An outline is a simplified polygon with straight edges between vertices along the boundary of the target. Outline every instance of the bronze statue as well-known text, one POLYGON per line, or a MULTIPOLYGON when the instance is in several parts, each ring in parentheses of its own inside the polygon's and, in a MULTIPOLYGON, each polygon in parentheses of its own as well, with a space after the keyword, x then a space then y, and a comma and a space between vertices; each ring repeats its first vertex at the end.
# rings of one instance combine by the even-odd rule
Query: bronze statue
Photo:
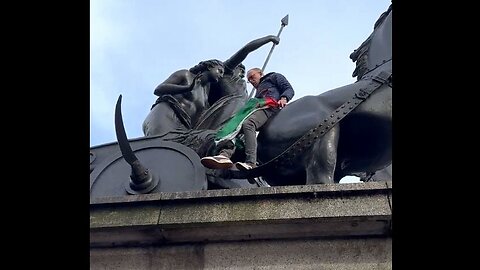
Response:
POLYGON ((188 70, 185 69, 179 70, 170 75, 165 81, 156 87, 154 94, 159 97, 146 118, 143 124, 143 131, 146 136, 159 135, 165 134, 173 130, 187 130, 191 129, 205 109, 209 107, 208 98, 211 82, 217 82, 224 75, 224 66, 222 62, 218 60, 209 60, 203 61, 188 70))
POLYGON ((246 84, 244 79, 245 67, 240 63, 246 58, 248 54, 271 41, 278 44, 280 38, 270 35, 249 42, 227 60, 223 62, 216 60, 204 61, 188 70, 184 69, 176 71, 155 89, 154 94, 159 97, 143 123, 143 131, 146 136, 162 135, 174 130, 205 129, 216 129, 238 109, 247 99, 246 84), (209 107, 213 107, 208 114, 204 114, 209 107), (198 84, 195 79, 199 77, 198 84))
MULTIPOLYGON (((96 197, 169 191, 198 190, 207 188, 207 174, 209 187, 213 178, 216 182, 216 188, 229 188, 229 182, 242 181, 259 176, 271 186, 337 183, 346 175, 364 175, 367 180, 375 171, 390 170, 391 177, 392 151, 392 11, 391 6, 375 24, 374 31, 350 57, 357 65, 354 75, 358 77, 355 83, 336 88, 316 96, 306 96, 292 102, 273 117, 259 130, 257 151, 259 166, 246 171, 232 170, 206 170, 200 163, 200 156, 212 155, 215 131, 230 116, 230 112, 241 106, 244 96, 228 103, 224 97, 242 96, 243 87, 231 81, 225 81, 231 88, 219 86, 222 79, 220 65, 216 65, 217 72, 205 74, 210 92, 203 92, 202 110, 202 115, 195 114, 190 129, 167 130, 162 134, 127 140, 125 133, 119 107, 121 99, 117 102, 115 126, 119 142, 91 148, 90 159, 91 196, 96 197), (219 96, 210 95, 218 85, 219 96), (213 104, 209 107, 205 99, 212 100, 213 104), (128 172, 130 167, 132 172, 129 181, 128 172), (117 150, 120 145, 121 153, 117 150)), ((195 89, 195 84, 202 89, 204 80, 192 85, 197 74, 181 87, 195 89)), ((149 123, 153 125, 163 123, 149 123)))

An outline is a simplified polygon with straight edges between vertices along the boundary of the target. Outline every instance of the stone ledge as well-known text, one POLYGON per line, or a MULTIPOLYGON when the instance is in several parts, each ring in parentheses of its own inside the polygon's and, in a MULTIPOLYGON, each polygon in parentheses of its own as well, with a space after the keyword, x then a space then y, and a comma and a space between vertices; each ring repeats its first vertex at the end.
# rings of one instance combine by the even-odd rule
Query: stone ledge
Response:
POLYGON ((390 235, 391 227, 391 183, 373 182, 363 183, 299 186, 246 189, 215 190, 194 192, 164 193, 98 199, 91 202, 90 219, 90 238, 91 246, 132 246, 171 243, 217 241, 234 241, 243 240, 327 237, 376 236, 390 235))
POLYGON ((392 189, 391 182, 367 182, 365 183, 328 184, 316 185, 280 186, 276 187, 246 188, 241 188, 214 190, 179 192, 163 192, 151 194, 135 195, 129 195, 117 197, 112 197, 96 198, 91 200, 89 204, 94 205, 116 203, 144 202, 148 201, 169 200, 175 200, 199 198, 224 197, 255 196, 263 195, 286 194, 312 193, 353 192, 365 192, 379 190, 392 189))

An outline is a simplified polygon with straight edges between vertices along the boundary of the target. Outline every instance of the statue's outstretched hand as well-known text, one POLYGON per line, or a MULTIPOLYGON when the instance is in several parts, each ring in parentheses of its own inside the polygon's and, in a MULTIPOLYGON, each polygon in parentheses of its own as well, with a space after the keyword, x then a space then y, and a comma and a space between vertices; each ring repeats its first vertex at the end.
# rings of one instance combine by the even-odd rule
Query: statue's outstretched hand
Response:
POLYGON ((280 41, 280 38, 276 36, 272 35, 271 34, 270 39, 275 45, 278 45, 280 41))

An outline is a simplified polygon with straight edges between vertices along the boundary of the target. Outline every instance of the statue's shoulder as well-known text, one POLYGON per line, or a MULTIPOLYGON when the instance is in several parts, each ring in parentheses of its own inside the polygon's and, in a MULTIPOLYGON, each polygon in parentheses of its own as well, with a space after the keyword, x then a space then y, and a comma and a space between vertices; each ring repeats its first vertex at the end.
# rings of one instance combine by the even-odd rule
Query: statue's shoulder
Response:
POLYGON ((188 70, 186 69, 181 69, 172 73, 167 80, 169 82, 174 82, 178 83, 183 82, 187 82, 193 80, 193 79, 195 75, 188 70))
POLYGON ((190 76, 193 74, 187 69, 181 69, 176 71, 171 75, 186 76, 190 76))

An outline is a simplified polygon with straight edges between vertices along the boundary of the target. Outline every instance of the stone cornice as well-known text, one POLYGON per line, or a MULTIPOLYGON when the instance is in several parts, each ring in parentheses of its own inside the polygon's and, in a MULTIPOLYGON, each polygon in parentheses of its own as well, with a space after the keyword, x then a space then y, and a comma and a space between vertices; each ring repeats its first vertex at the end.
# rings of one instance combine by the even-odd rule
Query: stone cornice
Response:
POLYGON ((236 241, 260 239, 277 239, 325 237, 389 236, 391 232, 392 195, 392 182, 370 182, 362 183, 272 187, 266 188, 214 190, 188 192, 162 193, 91 199, 90 208, 90 246, 133 246, 171 243, 217 241, 236 241))

